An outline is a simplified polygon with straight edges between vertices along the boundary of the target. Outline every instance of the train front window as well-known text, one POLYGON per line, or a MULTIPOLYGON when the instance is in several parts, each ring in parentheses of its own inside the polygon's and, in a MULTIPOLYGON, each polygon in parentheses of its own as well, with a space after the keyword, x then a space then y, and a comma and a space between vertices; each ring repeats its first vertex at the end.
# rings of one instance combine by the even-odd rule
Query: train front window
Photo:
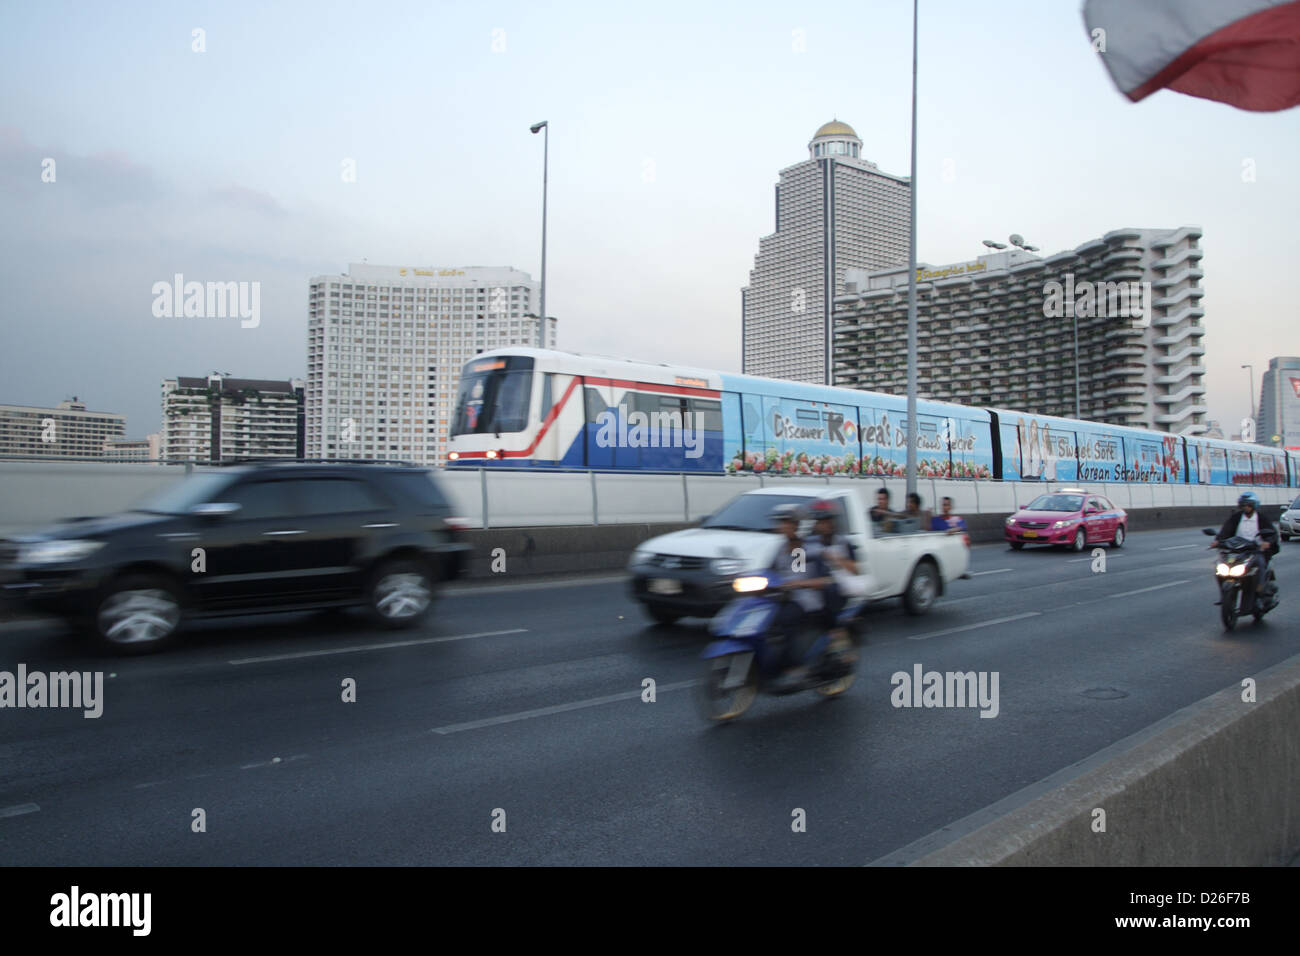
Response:
POLYGON ((532 358, 503 357, 472 361, 466 366, 462 374, 451 436, 469 434, 497 434, 523 431, 527 425, 532 383, 532 358))

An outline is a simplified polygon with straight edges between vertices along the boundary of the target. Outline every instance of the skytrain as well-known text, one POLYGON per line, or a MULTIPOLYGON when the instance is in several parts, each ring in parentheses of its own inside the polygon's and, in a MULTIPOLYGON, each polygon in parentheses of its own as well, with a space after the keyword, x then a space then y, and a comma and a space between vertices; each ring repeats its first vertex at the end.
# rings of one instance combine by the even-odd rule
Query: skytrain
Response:
MULTIPOLYGON (((464 366, 450 430, 447 468, 490 467, 799 475, 900 476, 906 474, 906 398, 874 392, 513 346, 480 354, 464 366)), ((1252 444, 1202 438, 990 408, 918 400, 917 462, 920 477, 1061 482, 1133 482, 1300 487, 1300 453, 1252 444)))

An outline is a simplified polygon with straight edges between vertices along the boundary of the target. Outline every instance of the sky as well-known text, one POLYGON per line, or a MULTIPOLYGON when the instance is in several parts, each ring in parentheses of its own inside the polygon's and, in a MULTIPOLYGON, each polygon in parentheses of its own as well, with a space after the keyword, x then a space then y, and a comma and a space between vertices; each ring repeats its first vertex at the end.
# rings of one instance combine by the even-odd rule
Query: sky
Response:
MULTIPOLYGON (((0 9, 0 309, 0 403, 50 405, 76 394, 94 409, 125 413, 131 438, 159 429, 161 379, 220 370, 248 378, 305 377, 308 280, 345 271, 349 262, 419 266, 505 265, 540 276, 542 139, 528 131, 540 119, 550 122, 547 305, 563 349, 737 371, 740 363, 740 296, 761 237, 773 231, 773 189, 780 169, 805 159, 812 132, 834 116, 853 125, 866 157, 890 173, 909 173, 911 5, 904 0, 809 3, 329 3, 8 3, 0 9), (154 317, 152 286, 179 273, 188 281, 259 282, 261 324, 245 329, 238 319, 154 317)), ((1027 0, 988 4, 921 0, 918 102, 918 260, 938 264, 971 259, 1014 231, 1049 255, 1122 227, 1202 227, 1208 415, 1232 432, 1250 411, 1249 362, 1256 394, 1270 356, 1300 354, 1294 277, 1300 252, 1300 109, 1256 114, 1166 91, 1132 105, 1116 91, 1084 32, 1078 0, 1027 0)))

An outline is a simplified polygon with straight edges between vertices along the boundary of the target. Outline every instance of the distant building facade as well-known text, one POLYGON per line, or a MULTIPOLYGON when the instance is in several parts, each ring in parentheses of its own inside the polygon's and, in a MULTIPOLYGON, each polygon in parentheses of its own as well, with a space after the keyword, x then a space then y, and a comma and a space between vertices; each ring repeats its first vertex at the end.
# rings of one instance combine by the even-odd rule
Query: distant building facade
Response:
POLYGON ((155 433, 140 439, 116 438, 107 439, 104 444, 104 458, 107 462, 137 463, 156 462, 161 458, 161 433, 155 433))
POLYGON ((832 383, 831 306, 843 289, 845 269, 877 270, 906 263, 909 257, 911 186, 908 178, 887 174, 861 156, 862 143, 850 125, 835 120, 819 128, 808 145, 809 159, 781 170, 775 192, 775 232, 761 239, 748 284, 742 291, 742 371, 747 374, 820 384, 832 383))
POLYGON ((1257 443, 1289 448, 1300 447, 1300 357, 1272 357, 1262 378, 1260 400, 1260 419, 1256 432, 1257 443))
MULTIPOLYGON (((1074 328, 1078 318, 1080 416, 1086 420, 1197 435, 1207 431, 1204 379, 1200 228, 1186 227, 1171 230, 1121 229, 1047 258, 1016 249, 943 266, 917 264, 918 392, 924 398, 1075 418, 1074 328)), ((907 266, 883 271, 847 270, 845 292, 834 301, 834 372, 836 385, 901 394, 906 391, 908 283, 907 266)))
POLYGON ((214 373, 206 377, 179 377, 163 381, 161 392, 162 409, 161 456, 171 462, 214 462, 259 459, 299 459, 303 457, 304 411, 304 384, 302 380, 266 380, 235 378, 214 373))
POLYGON ((71 400, 61 402, 54 408, 14 405, 0 405, 0 457, 55 458, 101 460, 105 457, 105 442, 125 437, 125 415, 90 410, 85 403, 75 397, 71 400))
POLYGON ((353 264, 346 275, 318 276, 310 281, 308 304, 308 371, 306 383, 307 457, 328 459, 351 458, 406 460, 433 466, 444 464, 449 422, 462 367, 479 352, 514 345, 556 348, 556 319, 537 317, 538 284, 524 271, 503 267, 422 268, 353 264))

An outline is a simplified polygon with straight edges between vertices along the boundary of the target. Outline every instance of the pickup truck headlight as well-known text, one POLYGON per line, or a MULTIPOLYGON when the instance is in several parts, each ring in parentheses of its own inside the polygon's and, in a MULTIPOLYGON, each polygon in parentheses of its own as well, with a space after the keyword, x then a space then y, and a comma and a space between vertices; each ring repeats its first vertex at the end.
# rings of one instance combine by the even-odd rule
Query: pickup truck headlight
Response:
POLYGON ((104 546, 104 542, 89 540, 51 540, 24 544, 20 546, 16 560, 18 565, 40 565, 70 562, 86 557, 104 546))
POLYGON ((629 561, 629 567, 637 567, 649 563, 654 556, 655 552, 651 549, 645 548, 636 548, 633 552, 629 561))
POLYGON ((716 558, 711 560, 710 565, 711 569, 716 573, 725 575, 738 574, 745 570, 748 562, 743 559, 735 558, 716 558))

